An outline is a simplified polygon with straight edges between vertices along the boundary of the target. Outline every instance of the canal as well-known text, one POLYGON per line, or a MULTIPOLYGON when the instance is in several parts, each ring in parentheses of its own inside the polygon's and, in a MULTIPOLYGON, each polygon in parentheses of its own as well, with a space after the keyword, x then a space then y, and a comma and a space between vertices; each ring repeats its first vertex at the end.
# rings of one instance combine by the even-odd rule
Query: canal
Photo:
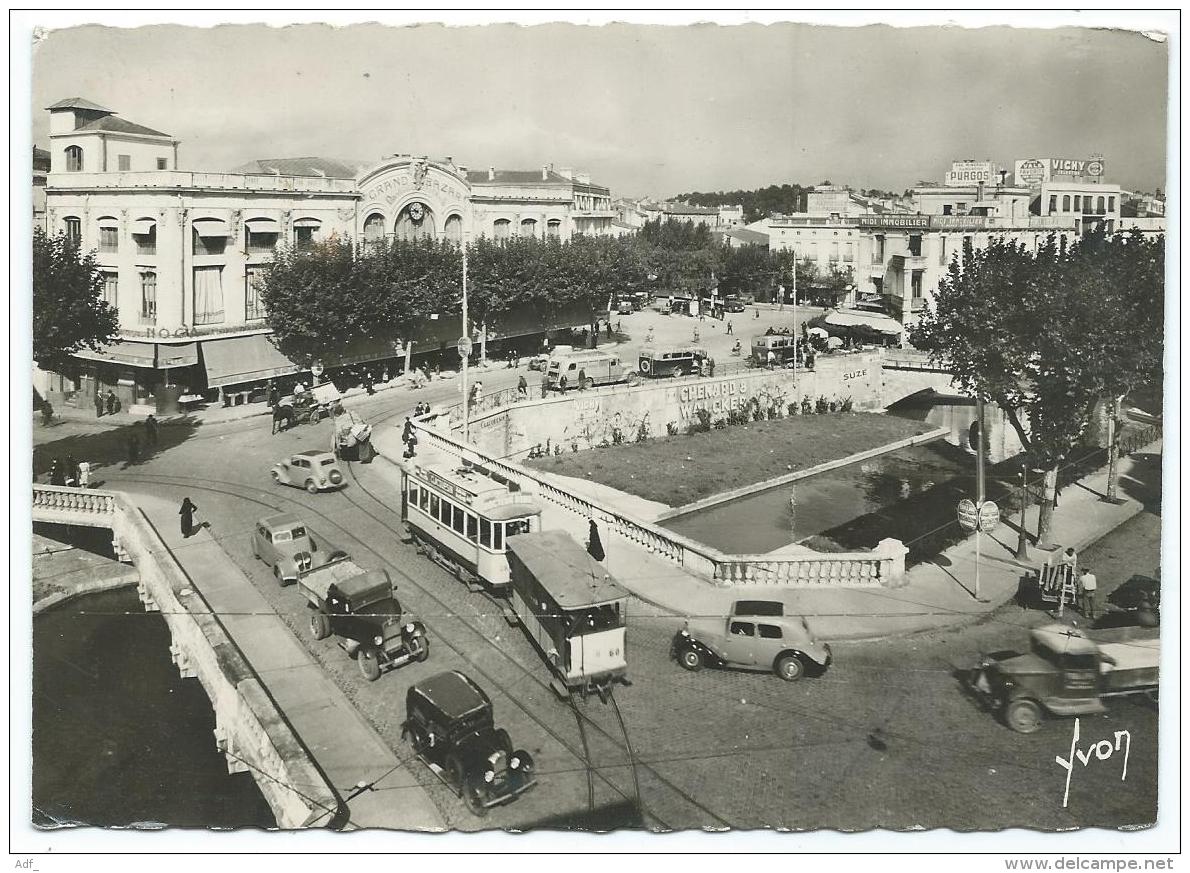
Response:
POLYGON ((159 825, 221 828, 276 827, 275 818, 249 773, 229 775, 223 755, 215 749, 213 709, 197 679, 181 679, 169 656, 170 631, 159 615, 145 612, 134 587, 79 598, 38 615, 33 621, 32 795, 33 823, 44 828, 76 823, 93 826, 159 825))

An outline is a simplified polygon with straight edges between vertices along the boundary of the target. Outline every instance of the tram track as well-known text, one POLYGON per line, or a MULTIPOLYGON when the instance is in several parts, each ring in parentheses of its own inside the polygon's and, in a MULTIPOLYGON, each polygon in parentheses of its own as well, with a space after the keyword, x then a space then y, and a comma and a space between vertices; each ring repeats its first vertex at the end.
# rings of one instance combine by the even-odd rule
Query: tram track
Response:
MULTIPOLYGON (((578 750, 542 716, 534 712, 482 663, 459 643, 423 617, 436 638, 512 702, 522 713, 550 736, 564 750, 588 769, 592 783, 596 777, 626 801, 635 801, 643 820, 652 819, 663 831, 679 828, 651 809, 647 809, 640 798, 637 766, 644 768, 666 791, 702 814, 698 826, 706 826, 708 819, 719 826, 732 827, 731 823, 648 765, 637 761, 631 750, 626 728, 617 708, 623 744, 610 731, 576 707, 574 711, 580 723, 590 727, 606 742, 628 754, 634 789, 620 787, 602 768, 593 766, 590 756, 590 739, 585 728, 581 731, 586 751, 578 750)), ((296 495, 282 495, 276 500, 261 499, 265 489, 206 477, 155 474, 138 471, 132 475, 119 475, 119 481, 140 482, 151 485, 169 485, 214 493, 253 503, 273 511, 297 508, 330 524, 379 560, 407 584, 442 608, 442 617, 454 620, 496 652, 521 675, 521 680, 530 682, 551 698, 554 694, 552 688, 531 670, 493 642, 481 627, 451 607, 431 588, 420 582, 367 542, 345 521, 340 521, 296 495)), ((392 527, 368 507, 353 498, 344 490, 339 494, 352 507, 383 529, 392 532, 392 527)), ((359 480, 352 465, 347 465, 354 484, 386 513, 393 512, 375 493, 359 480)))

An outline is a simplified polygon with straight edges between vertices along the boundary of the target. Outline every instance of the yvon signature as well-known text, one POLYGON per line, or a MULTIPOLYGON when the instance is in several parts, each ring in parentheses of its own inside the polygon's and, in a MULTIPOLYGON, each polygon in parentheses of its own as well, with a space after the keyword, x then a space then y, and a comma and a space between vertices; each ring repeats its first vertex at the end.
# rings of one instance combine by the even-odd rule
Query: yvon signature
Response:
POLYGON ((1121 751, 1121 741, 1123 741, 1123 762, 1121 781, 1126 780, 1131 737, 1129 730, 1118 730, 1114 732, 1114 743, 1107 739, 1100 740, 1087 746, 1085 750, 1078 747, 1080 739, 1080 719, 1076 717, 1074 721, 1074 729, 1070 746, 1070 756, 1067 760, 1055 755, 1056 763, 1067 771, 1062 808, 1067 808, 1071 781, 1076 759, 1085 769, 1090 763, 1093 755, 1098 761, 1107 761, 1116 753, 1121 751))

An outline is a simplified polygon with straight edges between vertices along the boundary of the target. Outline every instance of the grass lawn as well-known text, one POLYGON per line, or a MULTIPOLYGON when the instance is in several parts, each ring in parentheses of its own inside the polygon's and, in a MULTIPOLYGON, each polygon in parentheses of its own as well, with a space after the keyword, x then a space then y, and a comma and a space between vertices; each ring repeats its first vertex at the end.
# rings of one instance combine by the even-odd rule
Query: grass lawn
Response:
POLYGON ((629 493, 676 507, 714 495, 850 455, 933 429, 930 425, 881 414, 856 412, 798 416, 756 422, 698 434, 673 436, 640 443, 600 448, 523 462, 544 471, 598 482, 629 493))

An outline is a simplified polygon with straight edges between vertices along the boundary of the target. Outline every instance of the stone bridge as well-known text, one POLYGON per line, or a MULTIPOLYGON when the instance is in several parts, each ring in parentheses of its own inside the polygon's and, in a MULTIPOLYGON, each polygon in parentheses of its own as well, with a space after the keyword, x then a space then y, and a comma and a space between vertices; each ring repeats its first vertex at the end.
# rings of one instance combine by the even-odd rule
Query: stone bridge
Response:
POLYGON ((882 406, 886 408, 914 395, 929 391, 945 396, 949 399, 958 398, 968 399, 954 386, 952 374, 941 366, 931 363, 926 355, 910 350, 894 350, 884 355, 882 362, 882 373, 881 396, 882 406))

